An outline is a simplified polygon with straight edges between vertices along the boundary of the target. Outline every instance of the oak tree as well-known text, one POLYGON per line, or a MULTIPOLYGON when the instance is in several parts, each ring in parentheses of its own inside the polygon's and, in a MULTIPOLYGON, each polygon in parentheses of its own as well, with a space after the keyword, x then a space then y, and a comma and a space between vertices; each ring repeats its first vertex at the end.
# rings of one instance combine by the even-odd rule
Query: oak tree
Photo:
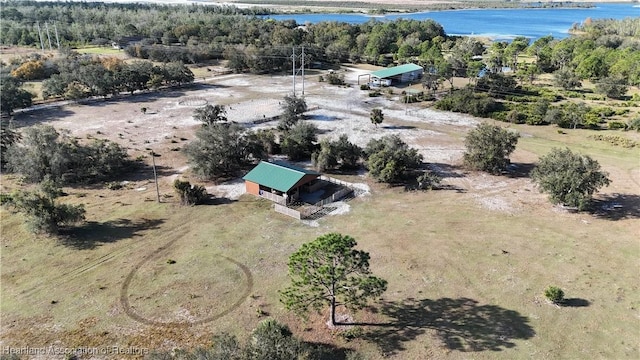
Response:
POLYGON ((515 149, 519 136, 519 134, 495 125, 483 123, 476 128, 470 131, 465 139, 466 151, 463 156, 465 165, 472 169, 485 171, 494 174, 499 174, 507 169, 510 163, 509 156, 515 149))
POLYGON ((541 191, 549 194, 552 203, 575 207, 579 210, 584 210, 592 199, 592 195, 602 187, 609 185, 610 181, 606 172, 602 171, 598 162, 587 155, 574 153, 568 148, 562 149, 554 148, 550 153, 540 158, 539 162, 530 175, 541 191))

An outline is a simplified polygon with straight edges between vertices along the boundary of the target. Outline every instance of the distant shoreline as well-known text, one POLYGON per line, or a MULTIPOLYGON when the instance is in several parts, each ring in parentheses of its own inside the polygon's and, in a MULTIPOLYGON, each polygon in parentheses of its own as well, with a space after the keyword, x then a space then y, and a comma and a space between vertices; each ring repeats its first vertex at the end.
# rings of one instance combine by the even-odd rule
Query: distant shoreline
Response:
MULTIPOLYGON (((552 7, 563 8, 582 7, 600 3, 636 3, 640 4, 639 0, 622 1, 618 0, 600 0, 596 1, 584 0, 562 1, 518 1, 508 2, 497 0, 417 0, 404 0, 400 3, 393 0, 228 0, 224 1, 194 0, 95 0, 95 2, 112 3, 151 3, 169 5, 189 5, 234 6, 240 8, 262 8, 271 10, 278 13, 294 12, 317 13, 340 12, 351 12, 382 13, 448 10, 484 8, 498 9, 503 8, 552 7)), ((80 0, 71 0, 71 2, 80 2, 80 0)))

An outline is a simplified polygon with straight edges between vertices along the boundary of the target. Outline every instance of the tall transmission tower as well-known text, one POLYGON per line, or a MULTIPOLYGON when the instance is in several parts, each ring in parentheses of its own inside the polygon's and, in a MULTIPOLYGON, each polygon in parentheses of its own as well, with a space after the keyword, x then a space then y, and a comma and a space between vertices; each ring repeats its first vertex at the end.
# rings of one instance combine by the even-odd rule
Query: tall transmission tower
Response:
POLYGON ((295 45, 292 49, 292 66, 293 88, 293 95, 296 96, 296 77, 300 74, 302 81, 302 97, 305 93, 305 78, 304 74, 305 64, 305 57, 304 46, 301 46, 301 50, 300 57, 301 59, 300 64, 301 64, 299 69, 296 65, 296 58, 298 57, 296 54, 296 48, 295 45))
POLYGON ((49 45, 49 49, 52 50, 52 46, 51 39, 49 31, 48 24, 49 23, 45 22, 45 27, 48 41, 49 45))
POLYGON ((59 51, 60 48, 59 36, 58 34, 57 25, 58 24, 54 23, 54 27, 56 39, 57 47, 59 51))
POLYGON ((40 42, 41 48, 43 52, 44 50, 44 43, 41 30, 39 23, 38 21, 36 24, 37 26, 40 42))

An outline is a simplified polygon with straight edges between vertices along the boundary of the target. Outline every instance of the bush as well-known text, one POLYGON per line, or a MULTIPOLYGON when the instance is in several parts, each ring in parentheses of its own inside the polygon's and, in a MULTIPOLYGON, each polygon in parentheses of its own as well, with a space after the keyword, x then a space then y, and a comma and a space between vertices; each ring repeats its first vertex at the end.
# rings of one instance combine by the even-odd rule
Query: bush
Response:
POLYGON ((627 124, 623 122, 617 121, 611 121, 607 123, 607 125, 608 129, 612 130, 621 129, 625 129, 627 128, 627 124))
POLYGON ((235 176, 240 170, 252 163, 254 159, 263 158, 265 150, 260 140, 248 134, 246 129, 239 124, 216 123, 211 125, 201 127, 196 130, 196 139, 182 148, 187 156, 195 174, 202 178, 213 179, 235 176))
POLYGON ((629 130, 633 130, 640 131, 640 116, 633 119, 630 119, 627 124, 627 129, 629 130))
POLYGON ((360 86, 360 90, 369 90, 370 88, 371 87, 367 84, 361 84, 360 86))
POLYGON ((417 177, 417 189, 422 190, 431 190, 435 187, 440 183, 442 179, 439 175, 432 171, 428 171, 417 177))
POLYGON ((9 205, 13 204, 13 198, 11 194, 4 193, 0 193, 0 205, 9 205))
POLYGON ((358 326, 355 326, 351 328, 341 332, 340 336, 347 341, 355 340, 356 339, 360 337, 364 334, 364 332, 362 328, 358 326))
POLYGON ((330 141, 326 139, 320 142, 320 149, 312 154, 312 161, 316 169, 322 172, 334 170, 338 168, 348 169, 357 167, 359 161, 362 155, 362 149, 349 141, 347 136, 344 134, 339 137, 338 141, 330 141))
POLYGON ((549 286, 544 292, 545 297, 550 301, 555 304, 558 304, 563 302, 564 298, 564 291, 558 287, 554 286, 549 286))
POLYGON ((327 75, 327 80, 329 84, 334 85, 343 85, 345 84, 344 79, 344 75, 342 74, 331 73, 327 75))
POLYGON ((183 181, 176 179, 173 185, 176 192, 180 198, 181 205, 186 205, 191 206, 200 204, 207 200, 209 196, 204 187, 200 185, 192 185, 187 181, 183 181))
POLYGON ((496 102, 485 94, 474 94, 472 90, 468 89, 462 89, 464 90, 457 91, 450 95, 435 103, 435 107, 441 110, 465 113, 467 113, 475 116, 484 117, 488 116, 491 112, 497 109, 496 102))
POLYGON ((28 229, 35 233, 58 234, 60 227, 81 222, 85 219, 85 209, 82 205, 57 204, 56 199, 62 195, 61 189, 51 180, 45 179, 41 184, 39 192, 20 192, 12 196, 13 198, 13 204, 18 211, 24 213, 27 218, 28 229))

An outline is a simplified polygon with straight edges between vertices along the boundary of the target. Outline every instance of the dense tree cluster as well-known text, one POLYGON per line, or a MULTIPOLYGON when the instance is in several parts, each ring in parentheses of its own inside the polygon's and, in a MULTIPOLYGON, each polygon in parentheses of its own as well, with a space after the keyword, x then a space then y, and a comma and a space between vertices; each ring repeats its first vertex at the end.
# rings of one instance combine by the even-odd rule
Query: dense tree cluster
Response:
POLYGON ((20 140, 11 145, 3 156, 7 160, 6 168, 11 172, 20 173, 27 182, 39 182, 46 178, 62 184, 72 184, 93 183, 110 179, 121 174, 133 165, 125 149, 116 143, 106 140, 95 139, 87 144, 82 144, 75 138, 70 137, 65 133, 60 133, 51 126, 43 125, 25 129, 20 140))
POLYGON ((312 157, 312 161, 315 167, 321 172, 339 169, 352 169, 357 167, 363 152, 361 148, 349 141, 347 135, 343 134, 337 140, 333 141, 326 139, 321 141, 319 150, 313 153, 312 157))
POLYGON ((388 54, 400 53, 399 60, 405 60, 436 49, 446 36, 442 27, 433 21, 399 20, 392 22, 380 22, 373 20, 364 24, 354 25, 335 22, 326 22, 302 26, 292 21, 275 21, 249 15, 265 12, 259 9, 239 9, 227 6, 169 6, 149 4, 98 4, 43 2, 26 1, 2 7, 3 25, 0 31, 0 41, 6 45, 10 44, 35 46, 39 45, 36 23, 55 22, 61 44, 74 46, 87 44, 104 45, 114 42, 124 45, 128 53, 136 57, 160 61, 178 61, 193 63, 208 59, 227 59, 234 70, 258 73, 277 71, 291 67, 291 46, 306 45, 305 52, 310 60, 331 62, 362 61, 385 64, 389 62, 388 54))
POLYGON ((448 59, 432 61, 425 64, 426 73, 423 79, 424 88, 434 91, 440 83, 454 76, 467 76, 472 84, 461 91, 454 91, 448 96, 436 103, 436 108, 517 123, 525 123, 534 125, 553 124, 567 128, 585 127, 592 128, 605 121, 609 116, 594 116, 599 109, 578 105, 580 101, 568 103, 557 103, 564 98, 541 87, 532 86, 533 80, 541 73, 553 74, 553 83, 571 97, 601 100, 608 98, 623 99, 627 93, 629 86, 640 86, 640 42, 637 35, 640 28, 640 19, 632 18, 618 21, 604 20, 586 22, 584 26, 575 30, 578 34, 561 40, 548 36, 540 38, 530 44, 526 38, 517 38, 510 42, 494 42, 482 52, 482 62, 477 62, 472 40, 457 40, 451 48, 449 40, 442 45, 443 52, 450 48, 448 59), (575 92, 580 87, 585 79, 595 83, 595 94, 591 95, 591 91, 575 92), (520 63, 517 56, 525 53, 534 58, 534 62, 520 63), (576 116, 574 106, 581 106, 576 116))
POLYGON ((1 95, 0 98, 0 107, 3 114, 11 115, 14 110, 31 106, 34 95, 21 87, 22 81, 12 76, 0 76, 1 87, 0 90, 1 95))
POLYGON ((260 159, 266 158, 267 154, 261 142, 249 131, 237 123, 218 122, 209 125, 205 125, 196 131, 196 139, 183 148, 195 174, 204 179, 217 179, 235 176, 240 171, 260 159))
POLYGON ((179 85, 193 82, 194 76, 192 72, 181 63, 168 63, 160 65, 155 65, 147 61, 138 61, 127 63, 115 58, 83 56, 71 51, 64 57, 56 61, 52 66, 55 72, 52 76, 42 83, 43 98, 58 97, 69 99, 80 99, 92 96, 107 96, 124 92, 132 93, 141 90, 154 89, 163 86, 179 85))

